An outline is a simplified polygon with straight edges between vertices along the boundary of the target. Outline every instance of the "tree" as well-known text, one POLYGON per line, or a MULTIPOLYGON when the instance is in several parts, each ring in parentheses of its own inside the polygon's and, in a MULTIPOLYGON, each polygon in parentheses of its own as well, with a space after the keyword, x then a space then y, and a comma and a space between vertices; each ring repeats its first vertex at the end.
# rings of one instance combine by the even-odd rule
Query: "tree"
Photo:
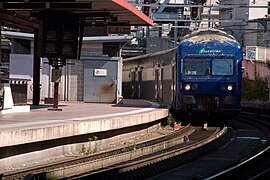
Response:
POLYGON ((266 62, 266 66, 270 71, 270 60, 267 60, 266 62))

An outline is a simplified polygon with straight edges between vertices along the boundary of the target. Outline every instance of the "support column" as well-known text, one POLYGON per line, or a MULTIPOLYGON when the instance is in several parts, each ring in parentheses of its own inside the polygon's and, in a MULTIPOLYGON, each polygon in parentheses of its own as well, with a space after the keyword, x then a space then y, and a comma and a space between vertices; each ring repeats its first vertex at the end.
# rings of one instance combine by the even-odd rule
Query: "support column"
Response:
POLYGON ((1 36, 0 43, 0 84, 3 77, 2 76, 1 65, 2 67, 2 40, 1 42, 2 38, 2 28, 1 30, 2 25, 1 18, 0 21, 0 38, 1 36))
MULTIPOLYGON (((59 101, 59 83, 60 82, 56 81, 54 83, 54 96, 53 107, 54 109, 58 109, 59 101)), ((60 68, 58 67, 54 68, 57 70, 60 68)))
POLYGON ((59 84, 61 81, 62 73, 62 69, 60 69, 61 66, 62 68, 65 63, 66 65, 66 61, 65 59, 55 58, 49 58, 49 64, 54 67, 52 70, 51 82, 55 83, 54 84, 54 95, 53 104, 53 108, 48 108, 48 110, 61 111, 63 110, 61 109, 59 109, 59 84))
POLYGON ((35 105, 39 105, 40 101, 40 66, 41 62, 40 61, 40 57, 38 57, 38 52, 37 54, 38 48, 38 29, 35 29, 34 32, 34 41, 33 64, 33 100, 32 104, 35 105))

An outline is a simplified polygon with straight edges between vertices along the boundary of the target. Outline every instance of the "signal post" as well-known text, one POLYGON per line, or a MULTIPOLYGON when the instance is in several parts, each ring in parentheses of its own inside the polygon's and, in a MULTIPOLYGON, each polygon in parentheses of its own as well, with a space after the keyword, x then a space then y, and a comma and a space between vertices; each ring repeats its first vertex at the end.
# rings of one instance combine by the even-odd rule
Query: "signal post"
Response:
POLYGON ((41 36, 42 40, 40 44, 41 48, 41 52, 40 53, 41 57, 47 57, 49 61, 49 65, 53 66, 51 80, 54 84, 54 93, 53 108, 49 108, 48 110, 52 110, 61 111, 58 107, 59 97, 59 83, 61 82, 62 70, 61 68, 66 64, 66 59, 70 58, 71 59, 77 59, 78 39, 79 32, 80 22, 83 23, 77 16, 72 14, 66 13, 53 13, 48 14, 44 14, 41 25, 39 29, 39 35, 41 36))

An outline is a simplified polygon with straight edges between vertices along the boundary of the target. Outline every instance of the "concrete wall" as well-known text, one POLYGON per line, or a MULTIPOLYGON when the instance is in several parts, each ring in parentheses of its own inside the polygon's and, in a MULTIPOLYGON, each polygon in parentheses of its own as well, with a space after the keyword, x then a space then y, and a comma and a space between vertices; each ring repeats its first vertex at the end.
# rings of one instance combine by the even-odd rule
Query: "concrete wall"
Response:
MULTIPOLYGON (((267 8, 249 8, 249 19, 251 19, 264 18, 267 13, 267 8)), ((266 6, 268 5, 268 1, 259 1, 249 0, 250 7, 251 6, 266 6)))
POLYGON ((92 56, 102 56, 103 54, 103 43, 101 42, 94 42, 96 43, 90 42, 84 42, 82 46, 82 52, 81 56, 83 57, 92 56))
POLYGON ((69 90, 67 93, 68 96, 66 100, 75 101, 82 101, 83 99, 84 80, 84 61, 80 60, 71 60, 71 61, 73 65, 68 65, 67 68, 67 76, 66 89, 69 90))
POLYGON ((265 65, 265 61, 256 60, 254 61, 244 59, 242 65, 242 66, 246 68, 245 69, 244 76, 251 80, 254 80, 254 77, 255 73, 261 77, 268 78, 266 77, 270 78, 270 71, 265 65))
MULTIPOLYGON (((62 75, 60 84, 59 95, 59 100, 82 101, 83 99, 83 92, 84 70, 83 72, 84 66, 84 62, 81 60, 68 60, 67 65, 62 68, 62 75)), ((33 56, 24 54, 10 54, 10 78, 26 79, 30 80, 28 83, 27 95, 27 99, 32 99, 32 95, 33 93, 32 89, 33 81, 33 56)), ((40 92, 40 96, 41 100, 48 98, 53 97, 53 84, 51 81, 51 68, 46 58, 42 58, 41 69, 40 68, 41 74, 40 81, 41 87, 40 92)))
POLYGON ((33 75, 33 57, 32 55, 24 54, 10 54, 10 78, 26 79, 30 81, 28 81, 27 96, 28 99, 32 99, 32 93, 33 75))
MULTIPOLYGON (((75 101, 98 102, 108 103, 117 102, 117 98, 121 93, 122 75, 121 58, 117 57, 112 58, 108 57, 102 57, 83 57, 83 60, 67 60, 67 65, 62 68, 62 75, 60 84, 59 89, 59 100, 64 101, 75 101), (108 73, 107 77, 93 77, 93 69, 107 69, 108 73)), ((28 85, 27 95, 27 99, 32 99, 33 71, 33 55, 15 54, 10 54, 10 78, 27 79, 29 80, 28 85)), ((53 98, 53 91, 54 85, 51 81, 51 74, 52 68, 46 58, 42 58, 41 62, 40 72, 41 70, 40 85, 41 83, 40 96, 41 100, 44 100, 46 98, 53 98)))

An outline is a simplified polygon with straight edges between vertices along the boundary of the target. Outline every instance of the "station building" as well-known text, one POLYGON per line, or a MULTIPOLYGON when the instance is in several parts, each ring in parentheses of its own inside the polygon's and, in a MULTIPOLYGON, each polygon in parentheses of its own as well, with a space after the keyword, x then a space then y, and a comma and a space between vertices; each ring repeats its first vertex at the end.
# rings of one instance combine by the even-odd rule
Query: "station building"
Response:
MULTIPOLYGON (((66 65, 62 67, 62 75, 59 90, 59 101, 79 101, 105 103, 116 103, 121 99, 122 89, 122 64, 121 49, 134 37, 126 35, 116 36, 110 35, 112 36, 98 36, 84 37, 82 47, 81 56, 79 60, 75 59, 68 59, 66 65)), ((2 36, 5 38, 10 40, 10 48, 9 65, 10 69, 9 76, 12 79, 22 80, 27 81, 27 99, 31 101, 33 94, 33 57, 34 35, 29 33, 16 32, 10 31, 2 31, 2 36)), ((52 69, 47 58, 41 58, 41 63, 40 70, 41 74, 40 83, 40 99, 45 101, 47 103, 52 103, 53 95, 53 84, 51 81, 52 73, 52 69)))

